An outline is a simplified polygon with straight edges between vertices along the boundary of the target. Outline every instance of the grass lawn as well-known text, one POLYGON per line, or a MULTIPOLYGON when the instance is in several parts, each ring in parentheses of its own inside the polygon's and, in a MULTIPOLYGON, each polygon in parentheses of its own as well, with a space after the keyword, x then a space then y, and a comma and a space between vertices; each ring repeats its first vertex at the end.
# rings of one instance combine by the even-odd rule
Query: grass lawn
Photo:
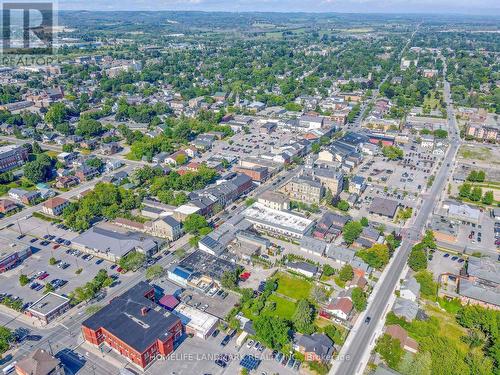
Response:
POLYGON ((265 315, 270 316, 275 316, 287 319, 291 319, 294 313, 296 308, 296 304, 279 296, 272 294, 267 301, 269 302, 271 301, 276 303, 276 308, 274 311, 270 311, 266 308, 261 312, 265 315))
POLYGON ((462 145, 459 150, 459 156, 465 159, 471 160, 488 161, 496 164, 498 163, 493 156, 492 151, 488 147, 482 146, 478 146, 462 145))
POLYGON ((277 293, 281 294, 293 299, 298 300, 303 299, 309 297, 311 290, 313 286, 311 282, 305 279, 298 277, 292 276, 288 274, 283 273, 279 273, 277 279, 278 284, 277 293))

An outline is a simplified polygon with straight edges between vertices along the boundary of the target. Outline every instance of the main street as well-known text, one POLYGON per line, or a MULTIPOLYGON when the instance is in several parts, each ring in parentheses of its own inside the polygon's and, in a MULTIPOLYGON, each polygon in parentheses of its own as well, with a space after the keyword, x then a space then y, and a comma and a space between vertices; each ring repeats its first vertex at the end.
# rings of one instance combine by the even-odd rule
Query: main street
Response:
POLYGON ((377 287, 373 292, 367 309, 359 318, 351 331, 347 341, 339 353, 338 358, 334 363, 330 374, 343 375, 352 375, 362 373, 366 365, 366 359, 374 345, 377 332, 378 323, 385 318, 389 302, 402 275, 404 269, 412 247, 419 239, 432 212, 444 189, 456 155, 461 143, 453 109, 450 103, 450 88, 449 83, 445 81, 444 95, 447 106, 450 146, 440 169, 428 194, 431 199, 424 200, 421 208, 414 220, 411 230, 407 230, 399 250, 395 253, 394 258, 387 267, 377 287), (370 317, 370 323, 365 323, 365 317, 370 317))

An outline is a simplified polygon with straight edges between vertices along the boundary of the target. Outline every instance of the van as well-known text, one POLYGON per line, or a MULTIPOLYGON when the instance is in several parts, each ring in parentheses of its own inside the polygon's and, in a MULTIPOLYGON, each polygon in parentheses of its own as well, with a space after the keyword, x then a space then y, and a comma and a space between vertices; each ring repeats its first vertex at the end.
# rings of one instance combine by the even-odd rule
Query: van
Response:
POLYGON ((17 363, 16 360, 9 365, 3 368, 2 371, 4 375, 11 373, 14 371, 15 371, 15 367, 17 363))

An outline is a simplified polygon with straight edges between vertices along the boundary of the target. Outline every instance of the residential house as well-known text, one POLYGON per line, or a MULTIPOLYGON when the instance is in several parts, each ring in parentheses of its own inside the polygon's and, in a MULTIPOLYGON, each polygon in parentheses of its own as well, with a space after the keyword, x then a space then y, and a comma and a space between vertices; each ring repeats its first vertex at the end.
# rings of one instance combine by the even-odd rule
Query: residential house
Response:
POLYGON ((171 216, 164 216, 152 222, 149 231, 153 236, 170 239, 170 241, 174 241, 182 236, 183 232, 180 222, 179 222, 171 216))
POLYGON ((348 320, 353 309, 353 304, 350 298, 343 297, 339 298, 336 298, 324 309, 329 313, 336 317, 345 321, 348 320))
POLYGON ((5 214, 17 209, 17 207, 18 207, 16 203, 8 199, 0 199, 0 213, 5 214))
POLYGON ((307 277, 311 278, 315 276, 318 272, 318 267, 310 263, 304 262, 290 262, 286 264, 286 268, 293 271, 301 274, 307 277))
POLYGON ((410 278, 403 280, 400 290, 400 295, 402 298, 410 300, 414 302, 418 300, 420 293, 420 285, 414 277, 410 277, 410 278))
POLYGON ((16 362, 13 362, 17 375, 65 375, 64 367, 60 360, 55 357, 47 351, 43 349, 36 349, 36 350, 16 362))
POLYGON ((304 253, 311 254, 321 256, 323 256, 325 252, 327 244, 324 241, 310 237, 306 236, 305 236, 301 238, 300 246, 300 250, 306 252, 304 253))
POLYGON ((418 353, 418 343, 413 339, 409 337, 407 331, 398 325, 390 325, 385 328, 385 333, 395 339, 399 340, 402 349, 412 353, 418 353))
POLYGON ((68 206, 70 202, 67 200, 63 198, 59 197, 55 197, 50 199, 49 199, 43 204, 42 209, 43 213, 53 216, 57 216, 61 215, 64 209, 64 208, 68 206))
POLYGON ((293 349, 297 351, 303 355, 306 361, 325 362, 325 363, 330 362, 333 354, 333 341, 329 337, 324 334, 319 333, 315 333, 311 335, 296 334, 293 341, 293 349))
POLYGON ((84 164, 75 172, 75 176, 82 182, 88 181, 94 178, 99 175, 99 172, 97 168, 89 166, 85 164, 84 164))
POLYGON ((56 180, 56 187, 60 189, 67 189, 73 186, 75 186, 79 184, 79 179, 75 176, 67 175, 69 176, 65 176, 57 177, 56 180))
POLYGON ((409 322, 413 321, 416 317, 418 313, 418 304, 414 301, 408 299, 402 298, 396 298, 395 302, 392 309, 393 313, 397 316, 404 319, 409 322))
POLYGON ((269 190, 267 190, 258 197, 258 202, 262 204, 267 207, 277 210, 281 211, 282 210, 290 210, 290 200, 284 195, 280 193, 269 190))
POLYGON ((27 191, 23 189, 13 188, 9 190, 8 194, 11 198, 21 202, 28 205, 33 204, 35 201, 41 197, 41 195, 39 191, 27 191))

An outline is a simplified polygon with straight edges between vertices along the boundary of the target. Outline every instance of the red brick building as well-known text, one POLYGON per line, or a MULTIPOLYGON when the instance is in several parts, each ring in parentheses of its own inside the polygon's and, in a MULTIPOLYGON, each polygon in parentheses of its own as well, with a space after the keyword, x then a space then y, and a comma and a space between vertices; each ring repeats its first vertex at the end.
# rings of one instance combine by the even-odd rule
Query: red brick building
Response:
POLYGON ((96 346, 106 345, 118 353, 127 358, 138 366, 144 369, 159 358, 168 356, 176 346, 183 333, 183 327, 179 318, 164 309, 156 303, 154 287, 145 282, 140 282, 125 293, 115 298, 106 306, 82 323, 82 331, 85 341, 96 346))

